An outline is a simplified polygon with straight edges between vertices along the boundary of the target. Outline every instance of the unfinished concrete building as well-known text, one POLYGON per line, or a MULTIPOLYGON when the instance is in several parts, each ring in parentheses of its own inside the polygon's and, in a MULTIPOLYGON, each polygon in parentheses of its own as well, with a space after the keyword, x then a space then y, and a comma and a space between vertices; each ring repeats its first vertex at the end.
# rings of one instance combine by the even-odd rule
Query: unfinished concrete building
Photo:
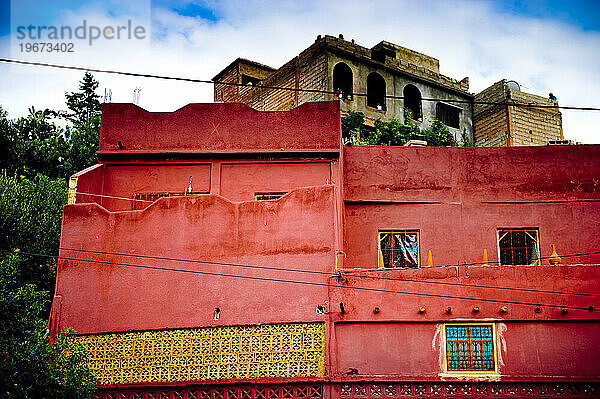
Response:
POLYGON ((557 101, 522 92, 514 81, 501 80, 475 96, 469 92, 469 79, 465 78, 459 81, 439 74, 439 60, 383 40, 370 49, 348 41, 341 37, 319 36, 313 44, 278 69, 239 57, 214 77, 214 102, 240 102, 262 111, 288 110, 306 102, 339 99, 342 114, 349 111, 363 112, 367 126, 372 126, 376 120, 404 120, 404 108, 409 110, 411 120, 421 128, 430 128, 435 118, 446 125, 458 141, 462 141, 463 132, 476 146, 531 146, 552 144, 567 144, 563 137, 562 120, 557 101))
POLYGON ((439 74, 439 60, 383 40, 370 49, 345 40, 340 34, 339 38, 330 36, 318 37, 312 45, 278 69, 272 68, 249 60, 238 58, 214 77, 214 102, 243 102, 260 111, 287 110, 306 102, 340 99, 342 112, 359 111, 365 114, 367 126, 378 120, 404 119, 403 108, 409 108, 412 120, 422 128, 429 128, 435 118, 445 123, 456 138, 460 138, 463 130, 469 137, 473 137, 472 108, 473 95, 468 92, 469 87, 468 78, 459 81, 439 74))
POLYGON ((519 85, 513 81, 501 80, 475 96, 473 119, 476 145, 485 147, 494 146, 532 146, 559 143, 565 143, 562 128, 562 116, 556 100, 550 99, 520 91, 519 85))

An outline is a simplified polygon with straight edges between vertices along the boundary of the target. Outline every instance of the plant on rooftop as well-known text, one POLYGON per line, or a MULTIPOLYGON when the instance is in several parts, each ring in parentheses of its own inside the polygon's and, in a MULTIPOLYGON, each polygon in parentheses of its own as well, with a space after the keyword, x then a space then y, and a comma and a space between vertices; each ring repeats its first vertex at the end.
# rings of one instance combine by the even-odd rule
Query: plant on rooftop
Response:
POLYGON ((345 144, 354 145, 371 145, 394 146, 403 146, 410 140, 425 140, 429 146, 458 146, 457 141, 447 127, 440 121, 435 119, 432 124, 431 129, 422 129, 412 121, 410 109, 404 108, 404 120, 402 123, 395 118, 387 122, 380 120, 375 121, 374 128, 370 129, 364 126, 365 117, 363 113, 351 111, 342 117, 342 136, 345 144))

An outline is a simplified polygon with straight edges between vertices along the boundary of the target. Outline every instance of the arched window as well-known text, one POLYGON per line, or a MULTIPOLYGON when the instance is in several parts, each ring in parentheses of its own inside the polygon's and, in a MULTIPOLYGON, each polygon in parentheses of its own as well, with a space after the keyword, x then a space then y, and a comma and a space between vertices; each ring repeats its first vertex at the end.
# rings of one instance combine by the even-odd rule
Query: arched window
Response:
POLYGON ((333 89, 336 94, 341 98, 348 99, 352 99, 353 85, 353 76, 352 71, 350 67, 344 63, 340 62, 341 63, 336 64, 333 70, 333 89))
POLYGON ((421 94, 417 87, 410 85, 405 86, 403 91, 404 99, 404 107, 410 109, 410 115, 413 120, 418 120, 422 119, 421 102, 421 94))
POLYGON ((373 72, 368 75, 367 80, 367 106, 379 109, 380 110, 385 110, 386 108, 385 101, 386 97, 386 84, 384 78, 376 72, 373 72))

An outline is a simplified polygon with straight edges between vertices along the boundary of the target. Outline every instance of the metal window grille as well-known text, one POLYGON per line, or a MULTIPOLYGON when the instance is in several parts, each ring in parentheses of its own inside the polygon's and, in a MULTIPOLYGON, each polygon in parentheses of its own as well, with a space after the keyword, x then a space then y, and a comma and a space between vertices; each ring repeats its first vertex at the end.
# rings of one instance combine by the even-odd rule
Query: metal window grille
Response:
POLYGON ((161 197, 184 196, 194 195, 209 194, 208 192, 193 192, 189 193, 181 192, 157 192, 155 193, 134 193, 132 203, 132 210, 136 210, 143 209, 150 205, 150 201, 155 201, 161 197))
POLYGON ((493 335, 493 325, 454 325, 452 326, 446 326, 446 337, 447 363, 448 371, 464 371, 495 372, 495 361, 493 335))
POLYGON ((255 193, 254 197, 256 201, 265 201, 278 199, 282 197, 283 195, 288 194, 285 192, 257 192, 259 193, 255 193))
POLYGON ((384 231, 379 233, 379 245, 380 267, 391 268, 417 268, 420 266, 419 245, 419 231, 384 231))
POLYGON ((539 234, 537 229, 531 228, 527 228, 513 229, 510 228, 506 229, 498 229, 498 235, 499 257, 501 265, 540 265, 539 242, 539 234))

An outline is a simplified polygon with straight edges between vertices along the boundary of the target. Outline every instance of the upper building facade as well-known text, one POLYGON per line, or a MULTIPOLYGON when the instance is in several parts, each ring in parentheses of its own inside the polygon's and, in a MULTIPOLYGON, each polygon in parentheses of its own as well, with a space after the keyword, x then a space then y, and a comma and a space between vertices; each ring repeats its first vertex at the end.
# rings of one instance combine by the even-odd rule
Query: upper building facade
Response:
POLYGON ((379 119, 386 121, 393 119, 403 121, 405 107, 412 121, 422 128, 430 128, 434 119, 442 121, 459 142, 465 134, 477 146, 521 146, 546 145, 550 142, 559 143, 563 141, 562 120, 557 101, 522 92, 516 84, 508 88, 506 80, 500 81, 476 95, 469 93, 469 78, 458 80, 440 74, 439 61, 434 58, 383 40, 370 49, 346 40, 341 37, 319 36, 313 44, 278 69, 241 58, 235 60, 213 78, 215 102, 240 102, 262 111, 289 110, 305 102, 339 99, 342 113, 356 111, 365 113, 366 125, 371 126, 379 119))
POLYGON ((367 126, 378 120, 404 119, 404 108, 409 108, 411 119, 422 128, 429 128, 436 117, 445 123, 456 137, 460 138, 463 131, 470 137, 472 136, 472 103, 473 95, 468 92, 468 78, 459 81, 440 74, 438 60, 412 50, 384 41, 370 49, 340 38, 329 36, 319 37, 313 44, 277 70, 245 59, 237 59, 213 78, 215 102, 243 102, 258 110, 266 111, 291 109, 305 102, 339 99, 342 112, 359 111, 365 114, 367 126), (289 90, 253 87, 259 85, 269 87, 283 87, 289 90))
POLYGON ((287 112, 258 112, 242 104, 192 104, 174 112, 152 113, 131 104, 103 104, 98 164, 71 177, 69 203, 64 208, 56 289, 50 320, 52 335, 70 326, 89 353, 88 363, 101 384, 100 398, 302 399, 367 398, 597 397, 600 392, 600 319, 598 295, 600 284, 600 182, 600 146, 554 146, 515 148, 467 148, 342 146, 339 101, 307 103, 287 112))

